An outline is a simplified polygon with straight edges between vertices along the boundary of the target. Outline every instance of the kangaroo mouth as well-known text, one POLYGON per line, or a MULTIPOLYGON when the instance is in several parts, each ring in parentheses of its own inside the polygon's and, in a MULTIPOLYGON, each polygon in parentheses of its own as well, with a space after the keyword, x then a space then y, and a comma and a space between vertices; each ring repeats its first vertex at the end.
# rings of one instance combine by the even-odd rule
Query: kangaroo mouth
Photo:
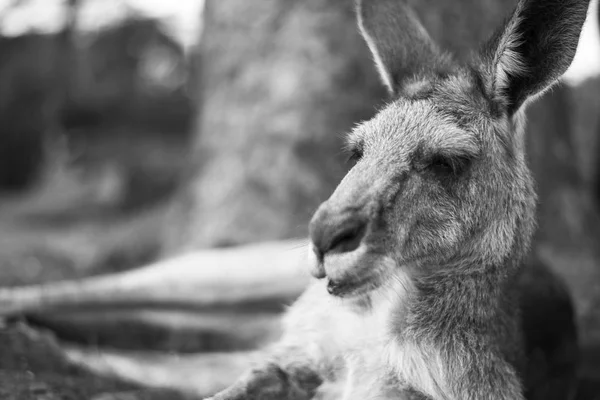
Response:
POLYGON ((320 279, 326 279, 326 287, 329 294, 336 297, 356 297, 368 294, 373 291, 381 287, 386 276, 388 276, 394 268, 395 264, 391 258, 385 256, 380 253, 370 251, 365 245, 354 251, 340 254, 335 254, 327 255, 323 261, 317 261, 314 265, 319 267, 317 273, 312 275, 320 279))
POLYGON ((365 295, 379 288, 379 280, 374 277, 363 278, 350 280, 342 280, 338 281, 328 278, 327 285, 327 290, 330 295, 341 298, 356 297, 365 295))

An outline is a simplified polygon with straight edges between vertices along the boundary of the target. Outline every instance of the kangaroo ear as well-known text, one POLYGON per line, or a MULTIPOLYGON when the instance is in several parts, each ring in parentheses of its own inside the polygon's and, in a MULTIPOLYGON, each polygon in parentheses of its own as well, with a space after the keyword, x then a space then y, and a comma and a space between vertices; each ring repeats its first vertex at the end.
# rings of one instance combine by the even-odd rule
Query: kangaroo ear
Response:
POLYGON ((358 22, 362 35, 371 51, 382 80, 392 95, 400 91, 403 79, 422 72, 441 72, 449 70, 449 60, 443 56, 411 8, 402 0, 357 0, 357 10, 358 22))
POLYGON ((489 96, 504 106, 509 115, 513 115, 529 99, 542 93, 558 80, 570 65, 575 55, 581 30, 588 10, 589 0, 521 0, 511 16, 500 30, 495 33, 482 51, 483 69, 482 73, 489 96))

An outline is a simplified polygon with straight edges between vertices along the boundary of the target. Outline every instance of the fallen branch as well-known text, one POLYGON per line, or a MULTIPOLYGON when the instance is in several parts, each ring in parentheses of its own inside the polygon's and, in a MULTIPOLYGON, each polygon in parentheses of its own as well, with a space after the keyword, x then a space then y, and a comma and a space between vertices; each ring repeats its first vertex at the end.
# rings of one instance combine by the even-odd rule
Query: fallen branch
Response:
POLYGON ((235 378, 253 366, 260 358, 260 352, 209 353, 189 356, 158 354, 128 354, 120 352, 104 351, 64 347, 65 356, 72 363, 83 367, 101 376, 115 378, 142 385, 149 388, 173 389, 202 396, 207 396, 215 393, 230 385, 235 378))
POLYGON ((82 279, 21 287, 0 289, 0 314, 5 316, 29 313, 39 313, 47 310, 125 307, 213 309, 224 307, 272 304, 275 299, 280 303, 292 300, 300 294, 309 282, 309 276, 304 265, 306 248, 304 239, 272 242, 225 249, 209 249, 184 255, 125 272, 82 279))
POLYGON ((80 345, 107 347, 126 350, 177 352, 181 353, 248 350, 262 347, 279 338, 281 334, 281 313, 273 312, 247 312, 243 310, 206 311, 154 310, 143 309, 109 310, 101 309, 93 311, 87 310, 48 312, 27 315, 26 322, 32 326, 50 330, 63 342, 80 345))

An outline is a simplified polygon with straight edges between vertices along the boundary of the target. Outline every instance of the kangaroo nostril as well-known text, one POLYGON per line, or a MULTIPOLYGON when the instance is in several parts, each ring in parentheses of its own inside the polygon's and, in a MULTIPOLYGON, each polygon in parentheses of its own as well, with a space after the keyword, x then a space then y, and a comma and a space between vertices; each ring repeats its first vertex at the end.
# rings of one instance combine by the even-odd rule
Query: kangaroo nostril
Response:
POLYGON ((316 215, 311 222, 310 227, 310 234, 313 244, 313 249, 319 261, 322 262, 326 253, 341 253, 350 252, 358 248, 367 230, 367 220, 355 214, 351 215, 331 215, 330 213, 322 212, 316 215))
POLYGON ((328 293, 334 296, 338 295, 341 290, 343 285, 338 284, 331 280, 329 280, 327 284, 327 289, 328 293))
POLYGON ((346 226, 342 226, 340 230, 334 233, 329 246, 328 252, 338 252, 340 253, 353 251, 358 248, 366 231, 366 224, 361 221, 358 223, 352 223, 346 226))

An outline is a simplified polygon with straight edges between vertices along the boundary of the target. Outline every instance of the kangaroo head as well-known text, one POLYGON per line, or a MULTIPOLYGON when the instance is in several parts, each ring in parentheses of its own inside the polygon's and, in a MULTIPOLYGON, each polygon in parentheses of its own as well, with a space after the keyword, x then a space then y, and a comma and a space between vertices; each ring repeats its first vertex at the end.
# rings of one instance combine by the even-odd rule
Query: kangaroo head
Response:
POLYGON ((356 296, 382 286, 402 269, 415 276, 448 272, 496 272, 505 277, 513 274, 526 251, 534 228, 535 196, 531 177, 525 161, 522 112, 527 102, 547 89, 565 72, 574 57, 588 2, 575 0, 522 0, 507 21, 469 62, 461 65, 439 50, 409 7, 402 0, 370 0, 357 3, 359 26, 375 60, 377 68, 392 97, 391 101, 372 119, 357 126, 348 136, 348 147, 356 162, 329 199, 319 207, 310 224, 311 247, 314 253, 313 276, 329 278, 329 292, 338 296, 356 296))

